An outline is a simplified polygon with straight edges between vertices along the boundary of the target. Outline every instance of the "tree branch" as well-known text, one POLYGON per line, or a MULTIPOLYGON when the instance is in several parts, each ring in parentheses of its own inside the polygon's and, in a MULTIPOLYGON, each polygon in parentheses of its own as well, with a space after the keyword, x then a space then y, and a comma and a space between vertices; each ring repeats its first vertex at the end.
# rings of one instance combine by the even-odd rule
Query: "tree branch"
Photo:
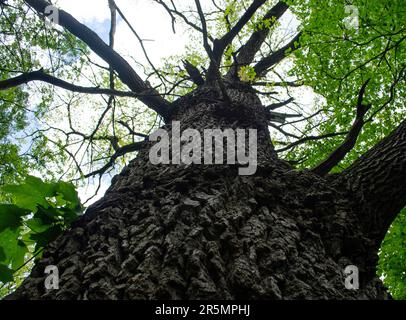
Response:
MULTIPOLYGON (((113 0, 108 0, 109 8, 110 8, 111 20, 111 25, 109 35, 109 45, 111 49, 114 49, 115 41, 115 37, 117 26, 117 14, 114 2, 113 0)), ((110 89, 114 90, 115 89, 114 76, 114 69, 111 65, 109 69, 110 77, 110 89)))
POLYGON ((302 115, 300 114, 293 114, 281 113, 268 110, 267 114, 268 118, 269 121, 283 123, 281 124, 285 123, 287 118, 295 118, 302 117, 302 115))
POLYGON ((40 70, 24 73, 16 77, 0 81, 0 90, 4 90, 21 85, 26 84, 33 81, 42 81, 61 88, 74 92, 88 94, 104 94, 113 96, 126 97, 140 98, 142 96, 132 92, 121 91, 104 88, 92 87, 87 87, 75 85, 53 76, 46 74, 41 68, 40 70))
POLYGON ((139 151, 142 147, 145 141, 140 141, 142 142, 136 142, 122 147, 116 148, 115 152, 110 158, 108 162, 101 168, 85 175, 84 174, 84 178, 88 178, 97 175, 101 175, 105 173, 109 168, 113 166, 117 158, 131 152, 139 151))
POLYGON ((300 87, 304 85, 304 83, 299 81, 282 81, 278 82, 266 81, 257 81, 259 82, 254 82, 253 81, 252 86, 265 86, 270 85, 274 87, 276 86, 283 87, 300 87))
POLYGON ((364 227, 371 238, 376 240, 376 244, 379 245, 395 217, 406 204, 406 120, 404 120, 397 129, 362 156, 351 166, 339 175, 337 182, 343 183, 353 195, 355 202, 359 205, 358 210, 360 218, 364 223, 364 227))
POLYGON ((272 104, 265 107, 268 111, 277 109, 278 108, 282 107, 294 101, 294 98, 290 97, 292 98, 290 98, 285 101, 284 101, 277 103, 272 104))
POLYGON ((207 23, 205 18, 204 13, 201 6, 200 0, 195 0, 195 4, 198 12, 202 27, 203 41, 203 43, 204 47, 210 58, 210 60, 214 59, 213 52, 213 51, 208 41, 208 36, 207 23))
MULTIPOLYGON (((208 71, 207 75, 207 79, 213 79, 218 71, 219 65, 220 67, 222 57, 227 46, 231 44, 234 39, 242 29, 249 21, 255 13, 259 7, 261 7, 267 0, 254 0, 235 25, 224 35, 219 39, 214 39, 213 44, 213 48, 209 54, 211 61, 208 71)), ((203 37, 207 39, 207 32, 205 24, 206 24, 199 0, 195 0, 199 15, 202 22, 202 28, 205 36, 203 37)), ((207 50, 207 44, 205 43, 206 52, 207 50)))
POLYGON ((118 120, 117 123, 121 124, 123 126, 128 130, 131 135, 138 136, 146 139, 147 137, 148 139, 148 135, 142 133, 136 132, 125 122, 120 120, 118 120))
MULTIPOLYGON (((173 9, 169 8, 169 6, 162 0, 154 0, 154 1, 163 6, 170 16, 172 20, 172 28, 175 34, 175 29, 174 24, 176 20, 175 16, 174 15, 178 16, 188 25, 194 29, 202 33, 204 33, 203 32, 202 28, 191 22, 190 22, 184 14, 176 9, 174 2, 172 0, 173 9)), ((208 39, 212 42, 215 40, 208 34, 208 39)))
POLYGON ((359 92, 358 97, 356 118, 346 138, 342 144, 333 152, 329 155, 327 159, 323 161, 312 170, 315 173, 321 176, 328 174, 339 162, 343 160, 346 155, 352 150, 356 143, 358 137, 362 129, 365 122, 364 117, 365 115, 371 107, 371 104, 366 105, 362 104, 365 92, 366 87, 371 79, 368 79, 362 86, 359 92))
POLYGON ((108 0, 111 1, 111 4, 130 29, 137 39, 140 45, 146 59, 149 64, 155 73, 159 78, 164 85, 164 80, 150 58, 144 45, 144 41, 139 35, 129 21, 121 10, 117 5, 114 0, 108 0))
POLYGON ((297 50, 299 47, 297 44, 302 33, 300 31, 290 42, 270 55, 264 58, 255 65, 254 69, 256 73, 257 76, 263 76, 267 73, 268 69, 277 64, 289 55, 285 52, 289 49, 293 50, 297 50))
POLYGON ((323 140, 324 139, 334 137, 336 136, 348 134, 348 132, 338 132, 336 133, 330 133, 318 136, 308 136, 298 140, 285 147, 276 150, 277 154, 278 153, 284 152, 297 146, 306 142, 311 141, 323 140))
POLYGON ((263 18, 263 20, 268 20, 275 16, 275 20, 269 28, 264 28, 254 31, 248 40, 238 51, 239 52, 236 59, 236 65, 231 68, 226 77, 233 77, 237 76, 238 67, 243 65, 247 65, 251 63, 254 59, 256 54, 260 49, 270 31, 271 26, 285 13, 289 6, 285 2, 280 1, 273 7, 269 10, 263 18))
POLYGON ((183 60, 183 63, 186 70, 189 75, 191 80, 197 85, 199 86, 203 85, 205 81, 200 72, 196 67, 187 60, 183 60))
MULTIPOLYGON (((86 26, 79 22, 72 16, 68 13, 62 10, 59 10, 59 24, 85 43, 98 55, 116 71, 119 77, 131 90, 140 95, 139 99, 149 107, 165 118, 167 118, 169 113, 168 103, 158 93, 158 92, 144 82, 127 61, 123 58, 100 38, 97 34, 86 26)), ((44 0, 25 0, 25 2, 41 15, 45 15, 45 8, 52 4, 44 0)))
POLYGON ((249 21, 253 16, 258 9, 267 1, 265 0, 254 0, 235 25, 235 26, 220 39, 215 42, 214 49, 214 53, 215 57, 218 62, 223 54, 226 47, 231 44, 234 39, 242 29, 249 21))
MULTIPOLYGON (((200 0, 195 0, 196 7, 201 21, 203 33, 203 37, 204 47, 210 59, 210 64, 209 69, 206 76, 206 80, 210 81, 215 80, 217 81, 225 101, 229 102, 231 101, 227 93, 224 83, 223 83, 219 69, 219 61, 215 59, 215 55, 208 41, 208 33, 206 20, 201 5, 200 0)), ((216 43, 217 39, 213 42, 216 43)))

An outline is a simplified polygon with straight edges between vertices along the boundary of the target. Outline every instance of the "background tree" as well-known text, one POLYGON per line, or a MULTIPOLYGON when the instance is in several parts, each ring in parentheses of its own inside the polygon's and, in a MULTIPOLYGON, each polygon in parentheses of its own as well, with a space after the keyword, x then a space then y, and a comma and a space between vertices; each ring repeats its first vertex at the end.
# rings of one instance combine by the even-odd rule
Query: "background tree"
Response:
MULTIPOLYGON (((13 181, 31 171, 82 183, 88 179, 102 180, 103 176, 126 167, 114 180, 105 197, 91 207, 72 229, 52 243, 23 286, 13 297, 110 298, 297 298, 305 297, 384 298, 385 293, 376 276, 377 251, 389 226, 405 204, 405 111, 403 98, 405 89, 405 34, 402 2, 353 1, 350 6, 345 2, 309 1, 305 4, 294 1, 197 1, 180 4, 157 0, 157 7, 171 16, 174 33, 179 22, 190 29, 191 45, 181 57, 171 57, 158 67, 149 58, 144 41, 132 26, 115 1, 107 1, 112 15, 108 43, 65 11, 59 10, 59 27, 45 28, 44 16, 48 2, 42 0, 2 1, 2 78, 0 82, 3 152, 2 178, 13 181), (148 163, 148 134, 164 124, 168 130, 172 120, 181 120, 183 128, 256 128, 259 133, 259 169, 255 177, 238 178, 233 166, 155 167, 148 163), (127 22, 149 65, 131 64, 114 50, 117 17, 127 22), (46 293, 38 286, 46 263, 56 263, 62 270, 63 291, 46 293), (362 283, 359 292, 347 291, 342 284, 342 269, 350 263, 360 267, 362 283), (98 55, 105 63, 93 62, 91 53, 98 55), (308 92, 315 93, 311 102, 306 96, 308 92), (138 150, 137 159, 128 162, 138 150)), ((388 240, 380 267, 397 297, 403 297, 389 260, 402 245, 388 240)), ((395 239, 402 225, 401 215, 393 227, 395 239)))

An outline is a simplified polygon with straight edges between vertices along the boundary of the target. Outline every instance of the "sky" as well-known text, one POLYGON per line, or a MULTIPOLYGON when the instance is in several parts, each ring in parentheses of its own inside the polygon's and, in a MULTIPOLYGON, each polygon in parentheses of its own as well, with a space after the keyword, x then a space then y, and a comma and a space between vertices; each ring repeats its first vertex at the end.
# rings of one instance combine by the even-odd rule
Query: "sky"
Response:
MULTIPOLYGON (((171 20, 167 12, 158 4, 151 0, 116 0, 117 5, 143 40, 144 44, 153 63, 158 65, 163 58, 183 52, 187 39, 184 31, 181 26, 177 26, 176 34, 173 33, 171 26, 171 20)), ((58 6, 71 14, 77 19, 99 34, 100 37, 108 43, 108 36, 110 28, 110 12, 107 0, 58 0, 58 6)), ((124 21, 118 17, 115 44, 115 50, 127 57, 129 55, 134 56, 136 60, 142 63, 145 59, 139 43, 124 21)), ((131 63, 131 59, 126 59, 131 63)))

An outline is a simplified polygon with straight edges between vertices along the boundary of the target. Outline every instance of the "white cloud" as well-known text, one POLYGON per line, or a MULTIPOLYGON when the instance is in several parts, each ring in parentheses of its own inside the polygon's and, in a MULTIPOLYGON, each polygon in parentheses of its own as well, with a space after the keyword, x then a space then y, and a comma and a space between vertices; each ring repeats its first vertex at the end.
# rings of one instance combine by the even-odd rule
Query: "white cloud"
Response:
POLYGON ((109 9, 106 1, 100 0, 59 0, 57 3, 58 7, 70 13, 77 19, 82 22, 95 22, 93 21, 102 22, 109 18, 109 9))
MULTIPOLYGON (((169 16, 162 7, 151 0, 116 0, 116 4, 124 14, 141 38, 147 40, 144 43, 150 58, 154 64, 158 65, 162 59, 171 55, 182 53, 187 40, 186 33, 182 30, 181 26, 177 26, 177 33, 174 34, 171 27, 171 20, 169 16)), ((104 39, 108 39, 108 34, 110 23, 110 13, 107 0, 58 0, 58 6, 71 14, 81 22, 85 24, 96 32, 104 39)), ((119 18, 117 23, 116 42, 116 50, 125 56, 131 56, 141 63, 145 63, 146 61, 138 40, 123 20, 119 18)))

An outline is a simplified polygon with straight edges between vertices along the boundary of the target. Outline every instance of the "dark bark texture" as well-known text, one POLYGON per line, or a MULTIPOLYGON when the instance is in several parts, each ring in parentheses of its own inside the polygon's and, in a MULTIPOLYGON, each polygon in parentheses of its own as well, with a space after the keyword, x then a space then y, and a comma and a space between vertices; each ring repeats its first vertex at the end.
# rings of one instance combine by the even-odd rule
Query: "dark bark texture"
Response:
MULTIPOLYGON (((258 132, 258 170, 254 176, 239 176, 237 165, 152 165, 148 159, 148 143, 133 161, 117 176, 104 197, 88 209, 86 214, 76 222, 72 228, 50 245, 23 284, 9 299, 385 299, 390 297, 375 273, 379 243, 375 233, 368 232, 370 215, 378 216, 370 208, 368 220, 358 202, 364 191, 372 198, 379 194, 382 200, 376 211, 388 211, 385 226, 393 219, 403 200, 398 196, 392 200, 379 159, 380 148, 390 145, 393 138, 403 140, 398 149, 387 153, 386 159, 397 173, 399 188, 405 188, 405 162, 400 153, 405 151, 405 125, 375 149, 371 158, 368 154, 344 175, 321 177, 311 172, 296 170, 277 158, 270 141, 265 110, 256 95, 243 85, 227 88, 232 104, 223 103, 219 91, 204 85, 175 103, 172 119, 181 121, 182 128, 256 128, 258 132), (47 265, 56 265, 60 272, 60 290, 46 291, 44 287, 44 270, 47 265), (360 271, 360 290, 345 289, 343 270, 347 265, 356 265, 360 271), (378 175, 376 189, 371 183, 371 175, 378 175), (395 207, 385 209, 384 202, 395 207)), ((378 228, 372 221, 371 228, 378 228)))

